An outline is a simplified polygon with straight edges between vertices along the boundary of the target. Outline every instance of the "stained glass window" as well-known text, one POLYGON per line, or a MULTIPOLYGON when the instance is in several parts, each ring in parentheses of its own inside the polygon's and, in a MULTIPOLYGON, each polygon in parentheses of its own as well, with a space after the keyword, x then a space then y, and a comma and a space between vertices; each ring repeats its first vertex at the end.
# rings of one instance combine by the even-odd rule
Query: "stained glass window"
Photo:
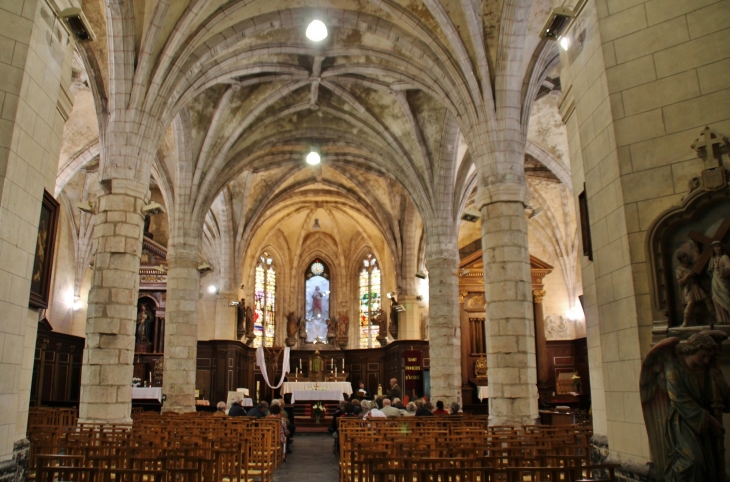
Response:
POLYGON ((359 312, 360 330, 360 340, 359 344, 360 348, 370 348, 380 346, 376 339, 378 332, 378 326, 371 323, 371 317, 375 311, 380 308, 381 300, 381 273, 376 260, 372 255, 368 255, 363 261, 363 266, 360 271, 359 276, 359 302, 360 308, 359 312))
POLYGON ((254 319, 254 333, 256 337, 254 341, 254 347, 263 346, 274 346, 275 327, 276 275, 273 259, 268 253, 263 253, 258 262, 255 271, 254 319))

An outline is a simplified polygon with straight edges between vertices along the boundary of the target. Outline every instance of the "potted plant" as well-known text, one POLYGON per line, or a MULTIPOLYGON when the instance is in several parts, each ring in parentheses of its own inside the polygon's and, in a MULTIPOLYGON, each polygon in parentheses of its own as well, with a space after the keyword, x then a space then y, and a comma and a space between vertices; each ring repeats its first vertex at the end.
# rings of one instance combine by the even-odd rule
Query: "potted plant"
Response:
POLYGON ((315 418, 317 425, 320 421, 320 419, 322 415, 326 413, 326 409, 325 405, 321 402, 316 402, 318 403, 313 404, 312 409, 315 415, 315 418))

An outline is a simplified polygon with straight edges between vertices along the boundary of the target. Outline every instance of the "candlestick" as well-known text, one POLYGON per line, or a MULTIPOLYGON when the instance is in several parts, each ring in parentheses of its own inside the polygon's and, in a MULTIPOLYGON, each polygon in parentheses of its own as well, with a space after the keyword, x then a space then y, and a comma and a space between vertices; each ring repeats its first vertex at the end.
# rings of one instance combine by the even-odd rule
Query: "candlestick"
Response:
POLYGON ((299 362, 299 370, 303 369, 302 368, 302 360, 300 357, 299 362))
POLYGON ((149 376, 149 380, 151 386, 152 383, 152 372, 150 371, 149 376))
POLYGON ((333 369, 334 365, 334 358, 331 358, 331 370, 333 369))
POLYGON ((345 367, 345 361, 343 357, 342 364, 342 369, 344 373, 345 367))

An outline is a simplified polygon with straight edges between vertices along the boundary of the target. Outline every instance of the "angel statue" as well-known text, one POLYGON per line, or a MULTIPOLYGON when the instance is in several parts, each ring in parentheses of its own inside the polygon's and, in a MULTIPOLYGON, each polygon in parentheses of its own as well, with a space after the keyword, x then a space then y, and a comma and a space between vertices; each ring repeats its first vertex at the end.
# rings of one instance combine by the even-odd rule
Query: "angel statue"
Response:
POLYGON ((641 366, 640 385, 642 407, 649 439, 655 479, 670 482, 696 482, 725 480, 724 453, 724 429, 722 423, 722 413, 730 411, 730 389, 717 364, 716 357, 720 350, 720 345, 728 336, 723 331, 707 330, 693 335, 683 345, 677 336, 664 340, 651 349, 641 366))

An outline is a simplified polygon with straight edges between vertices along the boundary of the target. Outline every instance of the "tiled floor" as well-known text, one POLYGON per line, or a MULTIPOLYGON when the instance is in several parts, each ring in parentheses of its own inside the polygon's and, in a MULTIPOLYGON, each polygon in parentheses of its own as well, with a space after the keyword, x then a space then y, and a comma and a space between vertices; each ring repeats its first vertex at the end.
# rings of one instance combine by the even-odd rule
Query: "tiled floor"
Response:
POLYGON ((274 482, 337 482, 339 478, 339 467, 337 457, 332 453, 333 439, 330 434, 296 434, 292 448, 293 453, 287 456, 287 461, 278 468, 274 475, 274 482))

